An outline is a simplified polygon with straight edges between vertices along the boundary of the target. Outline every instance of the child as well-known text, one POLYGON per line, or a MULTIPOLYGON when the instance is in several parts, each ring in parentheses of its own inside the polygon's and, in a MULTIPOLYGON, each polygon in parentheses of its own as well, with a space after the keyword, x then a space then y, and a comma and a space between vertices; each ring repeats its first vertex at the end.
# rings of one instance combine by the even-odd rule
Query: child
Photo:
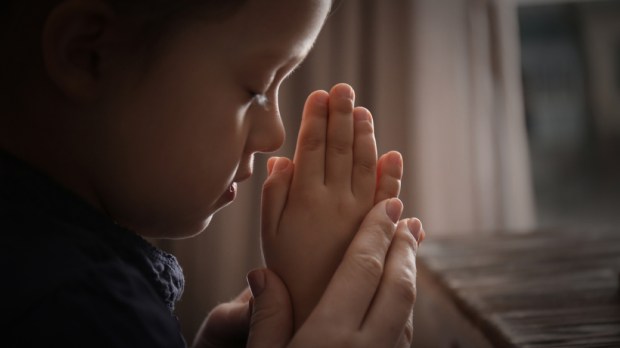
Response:
MULTIPOLYGON (((178 238, 193 236, 206 228, 213 214, 234 199, 236 183, 251 176, 253 154, 278 149, 284 136, 277 108, 277 93, 282 80, 300 63, 311 47, 329 11, 330 0, 165 1, 41 0, 35 5, 18 1, 5 2, 2 41, 10 53, 1 57, 4 111, 0 118, 0 147, 5 153, 0 160, 0 223, 4 232, 1 256, 6 275, 3 311, 11 320, 2 336, 13 346, 49 345, 103 347, 173 347, 185 345, 171 311, 184 285, 176 260, 137 237, 178 238)), ((348 212, 334 231, 344 231, 327 250, 330 261, 320 271, 302 263, 300 270, 320 281, 305 304, 302 280, 284 266, 304 261, 282 249, 308 250, 290 234, 310 235, 294 224, 309 186, 303 180, 317 178, 309 148, 298 147, 294 172, 285 159, 278 159, 265 191, 263 236, 276 235, 265 241, 265 258, 289 285, 294 306, 299 306, 295 337, 289 329, 293 323, 287 289, 271 271, 259 270, 248 275, 254 296, 250 346, 338 344, 343 342, 365 344, 410 341, 410 312, 415 297, 393 294, 413 294, 415 242, 407 230, 424 236, 416 219, 396 223, 403 208, 397 199, 372 205, 381 195, 394 196, 398 191, 386 187, 340 206, 348 212), (359 273, 360 260, 373 260, 373 273, 359 273), (326 315, 344 328, 336 333, 325 321, 326 315), (307 321, 301 326, 325 288, 325 293, 307 321)), ((212 313, 197 343, 215 342, 249 317, 236 320, 219 309, 212 313)), ((368 158, 374 144, 366 128, 355 135, 365 149, 351 153, 368 158)), ((337 217, 317 208, 314 219, 326 226, 337 217)), ((318 92, 308 102, 338 103, 337 98, 318 92)), ((369 116, 351 105, 343 115, 357 114, 368 127, 369 116)), ((309 105, 304 117, 328 117, 309 105)), ((332 236, 318 236, 306 239, 330 245, 332 236)), ((311 122, 303 127, 311 134, 319 134, 311 122)), ((321 200, 347 195, 326 193, 321 200)), ((339 129, 323 125, 329 133, 339 129)), ((369 182, 368 169, 363 182, 369 182)))

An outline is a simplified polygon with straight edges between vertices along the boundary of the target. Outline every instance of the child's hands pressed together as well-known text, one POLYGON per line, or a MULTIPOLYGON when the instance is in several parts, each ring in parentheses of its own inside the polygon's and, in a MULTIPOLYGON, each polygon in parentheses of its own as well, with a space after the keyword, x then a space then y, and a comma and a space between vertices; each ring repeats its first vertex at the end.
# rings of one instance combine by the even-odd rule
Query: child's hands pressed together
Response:
POLYGON ((288 288, 293 305, 295 329, 301 326, 319 300, 365 216, 375 204, 385 199, 398 196, 402 174, 402 159, 397 152, 386 153, 378 162, 372 118, 368 110, 354 106, 354 90, 346 84, 338 84, 330 92, 316 91, 309 96, 304 109, 294 161, 284 158, 271 158, 268 163, 269 176, 263 188, 262 217, 262 243, 266 263, 284 282, 288 288))

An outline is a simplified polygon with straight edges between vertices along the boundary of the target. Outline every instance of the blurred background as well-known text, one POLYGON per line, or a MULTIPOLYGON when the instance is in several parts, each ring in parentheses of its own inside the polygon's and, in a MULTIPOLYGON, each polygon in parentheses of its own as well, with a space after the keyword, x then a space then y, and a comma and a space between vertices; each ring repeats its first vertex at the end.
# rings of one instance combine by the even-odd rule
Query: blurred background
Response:
MULTIPOLYGON (((566 0, 344 0, 329 18, 313 52, 281 89, 280 108, 287 132, 287 143, 276 155, 292 156, 304 98, 314 89, 328 89, 337 82, 349 82, 357 91, 357 104, 368 107, 373 114, 380 153, 398 149, 405 158, 405 173, 401 197, 406 205, 405 216, 420 216, 429 235, 469 234, 475 236, 497 233, 523 233, 537 230, 619 225, 620 219, 620 1, 613 0, 570 1, 566 0)), ((215 217, 209 229, 195 239, 163 242, 163 247, 178 256, 186 275, 186 290, 177 310, 187 340, 191 340, 205 315, 215 304, 230 300, 246 287, 245 273, 262 264, 259 234, 259 204, 266 157, 258 156, 253 179, 240 185, 238 199, 215 217)))

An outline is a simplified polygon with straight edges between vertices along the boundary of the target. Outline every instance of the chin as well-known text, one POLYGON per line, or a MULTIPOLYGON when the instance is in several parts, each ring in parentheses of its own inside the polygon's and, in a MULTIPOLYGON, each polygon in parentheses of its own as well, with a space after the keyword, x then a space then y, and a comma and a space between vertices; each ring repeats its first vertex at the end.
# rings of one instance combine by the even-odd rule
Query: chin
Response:
POLYGON ((205 230, 211 222, 213 216, 213 212, 205 218, 199 221, 185 222, 186 223, 175 224, 175 226, 162 226, 161 228, 151 229, 132 229, 138 234, 146 238, 155 239, 167 239, 176 240, 189 238, 197 236, 205 230))
POLYGON ((195 237, 205 231, 211 222, 213 217, 214 213, 212 213, 209 215, 199 223, 192 227, 188 226, 188 229, 185 229, 176 236, 168 237, 163 238, 176 239, 183 239, 195 237))

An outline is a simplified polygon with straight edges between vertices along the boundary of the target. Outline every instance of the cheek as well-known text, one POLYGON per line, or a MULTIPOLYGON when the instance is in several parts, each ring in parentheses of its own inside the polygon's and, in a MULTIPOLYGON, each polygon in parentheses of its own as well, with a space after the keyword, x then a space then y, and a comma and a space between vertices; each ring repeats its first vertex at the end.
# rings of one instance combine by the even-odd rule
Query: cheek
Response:
POLYGON ((118 119, 106 124, 103 156, 108 164, 100 173, 103 180, 110 186, 106 191, 115 193, 110 197, 114 205, 121 207, 119 214, 126 217, 132 225, 143 225, 145 220, 154 223, 153 216, 169 219, 164 225, 173 225, 175 220, 204 220, 214 211, 216 202, 231 182, 239 165, 245 145, 247 130, 243 123, 243 110, 221 101, 185 97, 161 98, 149 95, 148 102, 136 102, 117 113, 118 119), (167 103, 166 100, 176 100, 180 103, 167 103))
MULTIPOLYGON (((227 109, 210 103, 211 110, 204 112, 197 108, 188 108, 184 110, 178 110, 172 122, 161 122, 160 126, 153 130, 145 144, 152 144, 148 147, 155 150, 150 162, 165 175, 159 177, 171 187, 176 187, 177 199, 194 197, 198 204, 210 197, 212 200, 217 199, 230 183, 237 169, 244 147, 245 130, 234 109, 227 109)), ((167 118, 170 113, 162 117, 167 118)))

